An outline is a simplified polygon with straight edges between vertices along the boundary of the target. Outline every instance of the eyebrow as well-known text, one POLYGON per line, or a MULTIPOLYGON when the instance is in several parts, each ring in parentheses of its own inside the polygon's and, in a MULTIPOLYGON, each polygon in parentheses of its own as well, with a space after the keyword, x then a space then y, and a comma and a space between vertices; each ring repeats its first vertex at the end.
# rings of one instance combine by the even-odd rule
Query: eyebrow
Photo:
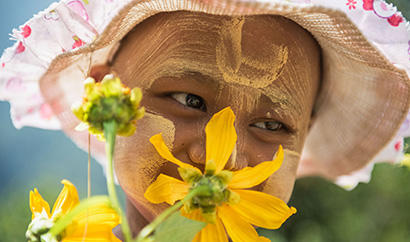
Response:
POLYGON ((294 102, 290 101, 289 98, 284 98, 272 97, 274 96, 269 97, 267 96, 272 103, 273 105, 277 105, 281 107, 291 108, 294 109, 295 107, 295 106, 294 102))
POLYGON ((273 96, 269 97, 267 96, 272 103, 273 105, 277 106, 281 109, 285 111, 288 111, 293 110, 292 113, 296 114, 296 117, 300 117, 302 114, 301 110, 303 108, 300 103, 295 100, 295 98, 290 97, 292 98, 284 97, 285 98, 273 96))
MULTIPOLYGON (((198 84, 202 85, 205 83, 210 84, 214 86, 219 86, 220 80, 219 82, 219 78, 214 75, 206 74, 199 68, 186 67, 184 68, 178 69, 180 68, 174 68, 173 66, 165 65, 163 68, 164 73, 160 76, 163 77, 183 77, 187 78, 188 77, 192 80, 196 82, 198 84)), ((210 73, 215 73, 212 71, 207 71, 210 73)))
POLYGON ((189 69, 185 69, 187 70, 182 71, 182 75, 185 76, 189 76, 196 81, 201 82, 201 83, 204 81, 208 83, 217 84, 219 83, 215 78, 203 73, 199 71, 189 69))

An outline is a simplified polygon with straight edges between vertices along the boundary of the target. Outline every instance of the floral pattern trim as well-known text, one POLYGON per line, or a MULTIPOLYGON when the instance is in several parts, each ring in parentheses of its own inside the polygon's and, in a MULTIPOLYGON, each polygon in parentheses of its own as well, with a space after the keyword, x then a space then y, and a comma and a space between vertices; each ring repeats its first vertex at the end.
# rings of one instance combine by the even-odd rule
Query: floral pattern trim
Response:
MULTIPOLYGON (((400 12, 398 12, 396 7, 395 7, 391 4, 389 4, 382 0, 363 0, 363 9, 366 11, 372 11, 379 17, 387 20, 390 25, 396 27, 400 25, 400 23, 404 23, 404 18, 402 17, 400 12)), ((349 2, 353 0, 348 0, 349 2)))
POLYGON ((354 0, 347 0, 346 6, 347 5, 349 9, 349 10, 356 9, 356 4, 358 3, 354 0))

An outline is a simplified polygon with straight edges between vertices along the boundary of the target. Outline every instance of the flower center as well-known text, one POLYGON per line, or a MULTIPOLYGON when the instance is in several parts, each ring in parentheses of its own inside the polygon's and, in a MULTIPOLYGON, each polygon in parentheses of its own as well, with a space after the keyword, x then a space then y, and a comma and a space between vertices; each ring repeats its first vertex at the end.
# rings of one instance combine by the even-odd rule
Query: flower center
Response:
POLYGON ((213 176, 204 175, 196 182, 192 185, 192 189, 199 188, 203 188, 203 192, 199 192, 197 196, 192 199, 192 204, 193 206, 201 208, 203 212, 212 212, 215 210, 215 206, 219 205, 223 202, 227 201, 229 197, 229 191, 223 183, 219 177, 213 176))
POLYGON ((216 207, 221 205, 224 203, 231 203, 232 201, 238 199, 231 199, 237 197, 234 193, 227 188, 227 183, 231 180, 226 178, 231 176, 231 172, 225 170, 222 174, 214 175, 206 174, 201 176, 194 180, 191 184, 191 190, 196 190, 199 192, 185 205, 189 212, 190 211, 196 209, 200 209, 203 218, 209 222, 214 223, 216 216, 216 207))

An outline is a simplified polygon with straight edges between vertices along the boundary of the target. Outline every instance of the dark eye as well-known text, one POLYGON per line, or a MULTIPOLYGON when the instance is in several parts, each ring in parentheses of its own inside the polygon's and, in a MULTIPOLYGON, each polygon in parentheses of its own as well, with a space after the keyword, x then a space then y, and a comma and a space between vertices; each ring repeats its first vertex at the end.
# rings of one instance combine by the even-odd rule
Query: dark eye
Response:
POLYGON ((284 129, 286 129, 285 125, 283 123, 275 121, 268 121, 266 122, 258 122, 251 125, 252 126, 259 128, 264 129, 271 131, 278 131, 284 129))
POLYGON ((170 96, 180 103, 188 107, 201 110, 202 111, 206 111, 206 106, 204 100, 200 97, 196 95, 188 93, 174 93, 170 96))

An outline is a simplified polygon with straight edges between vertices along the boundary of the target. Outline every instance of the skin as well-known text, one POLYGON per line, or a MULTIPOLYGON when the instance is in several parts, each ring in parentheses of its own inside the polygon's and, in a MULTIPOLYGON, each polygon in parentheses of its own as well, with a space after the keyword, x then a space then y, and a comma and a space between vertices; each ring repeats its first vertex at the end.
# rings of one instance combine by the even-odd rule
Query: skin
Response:
POLYGON ((205 126, 213 114, 228 106, 232 108, 236 116, 235 126, 238 136, 236 148, 225 168, 233 171, 249 166, 254 166, 261 162, 271 160, 280 144, 285 148, 285 159, 281 168, 264 183, 254 188, 269 193, 287 202, 292 192, 301 151, 311 122, 312 109, 318 89, 320 76, 320 50, 313 38, 303 29, 291 21, 278 16, 252 16, 237 18, 208 15, 200 13, 175 12, 158 14, 144 21, 124 38, 113 62, 105 66, 94 67, 92 71, 100 75, 107 72, 114 72, 131 87, 137 86, 142 88, 144 97, 142 103, 149 114, 139 123, 136 134, 129 138, 120 138, 117 142, 115 162, 116 175, 127 196, 127 212, 134 234, 167 206, 150 204, 143 196, 146 187, 155 180, 160 172, 179 178, 175 165, 161 159, 148 140, 150 136, 162 132, 168 145, 176 157, 203 170, 205 162, 205 126), (196 95, 189 98, 194 104, 186 102, 188 93, 196 95))

